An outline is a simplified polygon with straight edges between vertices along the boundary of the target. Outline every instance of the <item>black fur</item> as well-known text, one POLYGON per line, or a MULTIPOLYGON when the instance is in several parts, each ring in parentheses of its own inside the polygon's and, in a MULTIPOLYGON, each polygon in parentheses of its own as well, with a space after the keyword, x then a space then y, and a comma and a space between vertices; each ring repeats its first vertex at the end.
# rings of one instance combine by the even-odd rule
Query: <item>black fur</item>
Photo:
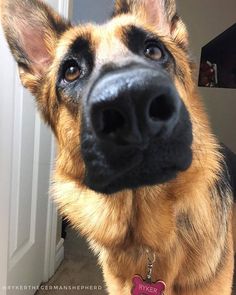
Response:
POLYGON ((236 201, 236 154, 231 151, 228 147, 223 144, 222 145, 222 153, 224 154, 225 160, 227 167, 230 180, 229 178, 229 181, 233 192, 234 198, 235 203, 236 201))
POLYGON ((133 52, 133 53, 142 57, 144 56, 144 51, 147 45, 147 44, 152 43, 156 46, 160 48, 161 51, 163 56, 162 56, 161 60, 157 61, 151 61, 151 60, 147 58, 146 61, 147 61, 155 66, 156 63, 163 65, 164 68, 168 71, 170 76, 174 76, 172 75, 177 72, 176 65, 175 61, 172 55, 168 50, 165 45, 161 40, 160 37, 142 28, 133 25, 129 25, 131 26, 123 27, 123 31, 121 39, 128 49, 133 52))
POLYGON ((61 63, 61 66, 59 70, 57 81, 57 95, 60 102, 62 99, 62 97, 66 98, 67 102, 77 104, 80 102, 82 96, 82 92, 92 71, 94 67, 95 53, 90 41, 90 36, 82 36, 77 38, 75 42, 72 45, 61 63), (71 83, 67 83, 64 78, 65 71, 70 64, 75 62, 80 67, 81 71, 81 77, 75 81, 71 83))
POLYGON ((161 60, 163 64, 167 62, 171 57, 171 54, 169 53, 164 45, 157 35, 154 34, 141 28, 131 25, 132 26, 124 27, 123 29, 122 40, 125 45, 134 53, 138 55, 143 55, 145 46, 148 42, 152 42, 161 49, 163 56, 161 60))
POLYGON ((113 11, 112 16, 113 17, 114 17, 121 14, 126 14, 130 13, 130 6, 127 2, 126 0, 120 0, 119 3, 119 7, 118 7, 113 11))

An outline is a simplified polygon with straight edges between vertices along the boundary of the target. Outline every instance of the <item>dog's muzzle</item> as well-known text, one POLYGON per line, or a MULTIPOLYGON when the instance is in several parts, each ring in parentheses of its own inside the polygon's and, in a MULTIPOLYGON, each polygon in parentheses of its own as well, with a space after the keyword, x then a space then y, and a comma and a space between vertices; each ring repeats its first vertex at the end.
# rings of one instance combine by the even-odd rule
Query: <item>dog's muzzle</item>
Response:
POLYGON ((163 183, 175 177, 178 172, 185 170, 190 166, 192 159, 191 145, 192 141, 192 128, 188 112, 167 72, 162 68, 155 67, 155 69, 139 65, 134 65, 112 70, 103 74, 95 81, 90 89, 83 106, 83 121, 81 135, 81 148, 86 168, 85 177, 85 184, 95 191, 109 194, 123 189, 163 183))

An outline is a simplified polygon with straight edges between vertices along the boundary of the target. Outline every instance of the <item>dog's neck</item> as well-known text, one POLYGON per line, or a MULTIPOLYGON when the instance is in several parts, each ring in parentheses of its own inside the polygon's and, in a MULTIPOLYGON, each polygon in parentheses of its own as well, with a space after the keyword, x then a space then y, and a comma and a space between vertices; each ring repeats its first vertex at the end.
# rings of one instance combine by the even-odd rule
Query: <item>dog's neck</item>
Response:
MULTIPOLYGON (((165 252, 172 249, 176 237, 179 233, 178 226, 188 222, 185 220, 191 218, 188 213, 193 210, 197 211, 200 210, 199 214, 194 214, 200 218, 204 218, 204 211, 198 208, 198 204, 202 202, 207 203, 208 190, 210 186, 214 181, 213 174, 208 167, 205 172, 203 168, 198 166, 202 163, 198 160, 194 160, 192 165, 188 172, 180 173, 176 179, 164 185, 141 188, 134 190, 123 191, 112 196, 107 196, 96 193, 86 188, 76 181, 68 180, 56 173, 53 189, 54 198, 58 204, 62 213, 69 215, 71 222, 77 226, 81 233, 91 240, 95 241, 103 247, 110 248, 133 245, 147 246, 156 251, 160 249, 165 252)), ((206 157, 205 162, 209 160, 206 157)))

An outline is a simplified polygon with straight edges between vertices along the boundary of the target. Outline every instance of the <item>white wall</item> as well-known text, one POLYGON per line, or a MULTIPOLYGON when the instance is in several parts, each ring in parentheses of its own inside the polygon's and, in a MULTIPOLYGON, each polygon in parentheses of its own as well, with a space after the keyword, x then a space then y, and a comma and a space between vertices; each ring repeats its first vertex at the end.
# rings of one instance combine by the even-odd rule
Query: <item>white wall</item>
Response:
MULTIPOLYGON (((189 28, 190 37, 192 50, 198 64, 200 63, 201 48, 236 22, 236 0, 230 0, 225 1, 219 0, 177 0, 179 13, 182 15, 189 28)), ((212 124, 214 131, 222 142, 223 141, 227 145, 236 153, 236 90, 211 88, 199 88, 205 102, 212 124)))
POLYGON ((91 22, 91 21, 100 23, 103 22, 112 14, 113 2, 112 0, 74 0, 73 3, 73 19, 76 23, 81 22, 91 22))

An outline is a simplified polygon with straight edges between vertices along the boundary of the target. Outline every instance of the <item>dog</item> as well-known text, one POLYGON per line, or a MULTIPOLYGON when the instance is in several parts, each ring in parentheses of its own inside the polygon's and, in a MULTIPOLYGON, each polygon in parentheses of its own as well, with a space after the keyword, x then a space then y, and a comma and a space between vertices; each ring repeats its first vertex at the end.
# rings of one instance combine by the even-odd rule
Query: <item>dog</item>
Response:
POLYGON ((103 271, 108 293, 112 295, 145 294, 186 295, 230 295, 232 290, 234 259, 232 226, 233 204, 232 184, 226 157, 228 150, 218 142, 212 132, 195 83, 195 66, 190 56, 187 29, 177 12, 175 0, 115 0, 113 16, 103 25, 89 24, 73 26, 40 0, 3 0, 1 6, 2 13, 1 21, 11 51, 18 65, 22 83, 35 97, 39 112, 54 133, 59 145, 51 191, 62 214, 66 215, 75 228, 86 238, 98 259, 103 271))

